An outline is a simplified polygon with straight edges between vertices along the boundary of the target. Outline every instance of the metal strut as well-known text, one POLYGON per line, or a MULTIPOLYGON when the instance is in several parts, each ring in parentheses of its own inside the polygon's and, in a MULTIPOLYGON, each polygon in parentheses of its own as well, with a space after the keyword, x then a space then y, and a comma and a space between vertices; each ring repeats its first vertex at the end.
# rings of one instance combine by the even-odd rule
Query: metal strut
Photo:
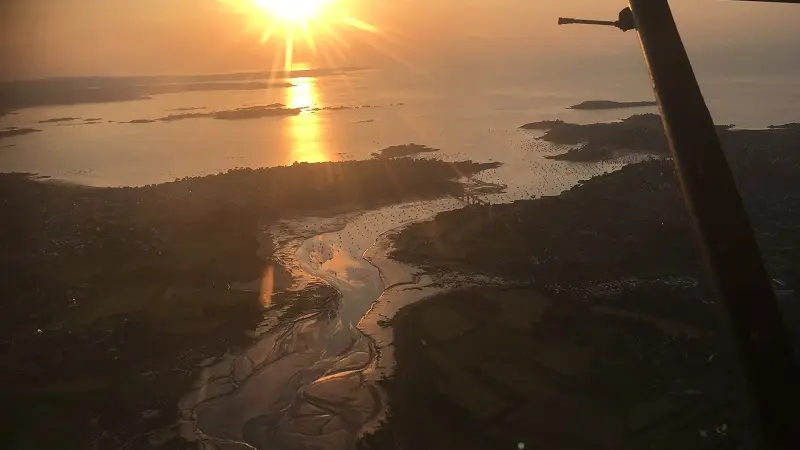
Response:
POLYGON ((558 24, 575 23, 614 26, 624 30, 637 29, 663 123, 686 203, 702 245, 720 303, 726 314, 737 352, 738 360, 748 391, 753 419, 757 426, 762 447, 769 450, 797 448, 800 430, 796 423, 798 399, 798 371, 794 364, 792 350, 777 302, 753 232, 710 114, 699 87, 670 9, 667 0, 630 0, 630 8, 624 8, 617 22, 560 18, 558 24))
POLYGON ((591 20, 583 19, 565 18, 561 17, 557 20, 559 25, 568 24, 586 24, 593 25, 612 26, 620 29, 624 31, 635 29, 635 22, 630 8, 625 8, 619 13, 618 21, 591 20))

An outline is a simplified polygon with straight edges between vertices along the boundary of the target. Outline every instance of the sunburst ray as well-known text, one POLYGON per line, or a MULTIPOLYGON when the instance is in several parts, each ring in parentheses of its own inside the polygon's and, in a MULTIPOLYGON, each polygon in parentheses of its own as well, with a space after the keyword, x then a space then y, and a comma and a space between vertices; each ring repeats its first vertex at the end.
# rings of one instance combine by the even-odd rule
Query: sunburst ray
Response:
MULTIPOLYGON (((244 30, 259 32, 259 41, 263 44, 270 42, 278 35, 283 35, 283 55, 284 71, 290 71, 298 43, 303 43, 316 55, 319 51, 318 41, 324 40, 340 59, 345 59, 342 48, 347 49, 350 45, 339 34, 339 30, 348 29, 371 33, 378 33, 377 27, 358 18, 348 12, 344 6, 342 0, 217 0, 245 18, 244 30)), ((330 60, 324 54, 326 60, 330 60)))

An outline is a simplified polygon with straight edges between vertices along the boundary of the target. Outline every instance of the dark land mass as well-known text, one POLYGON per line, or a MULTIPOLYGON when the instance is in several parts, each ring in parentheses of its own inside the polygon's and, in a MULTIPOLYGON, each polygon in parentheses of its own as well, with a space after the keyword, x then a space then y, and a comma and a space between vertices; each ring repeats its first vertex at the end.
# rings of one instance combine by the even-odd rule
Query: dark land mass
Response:
POLYGON ((146 95, 157 95, 161 94, 185 92, 208 91, 247 90, 260 90, 272 88, 286 88, 294 86, 291 82, 257 82, 211 82, 178 84, 170 84, 146 86, 140 87, 142 93, 146 95))
POLYGON ((407 144, 390 146, 372 154, 371 157, 378 159, 389 159, 414 155, 422 153, 430 153, 439 151, 439 149, 432 148, 421 144, 411 143, 407 144))
POLYGON ((88 103, 104 103, 124 101, 147 100, 152 97, 141 94, 136 88, 100 89, 91 89, 87 88, 76 90, 49 90, 45 89, 39 90, 35 88, 23 89, 17 90, 0 90, 0 108, 12 110, 34 107, 81 104, 88 103))
POLYGON ((83 120, 85 121, 83 122, 97 122, 102 120, 102 118, 87 118, 83 120))
POLYGON ((35 80, 23 80, 7 82, 8 85, 32 84, 41 83, 45 84, 50 83, 62 86, 71 87, 98 86, 154 85, 222 82, 245 82, 269 80, 281 80, 300 77, 319 77, 340 75, 367 70, 367 67, 345 67, 341 68, 328 68, 282 71, 265 71, 211 74, 179 75, 128 76, 116 77, 105 77, 101 76, 50 78, 35 80))
POLYGON ((77 120, 81 119, 78 117, 59 117, 57 118, 53 118, 39 121, 39 123, 53 123, 68 122, 77 120))
POLYGON ((0 115, 14 110, 28 107, 136 100, 148 99, 150 95, 178 92, 194 91, 257 89, 272 87, 289 87, 291 83, 281 81, 294 77, 316 77, 340 75, 366 69, 357 67, 331 69, 315 69, 273 72, 250 72, 242 73, 175 76, 105 77, 74 77, 0 82, 0 115))
POLYGON ((740 421, 726 396, 732 389, 727 365, 708 362, 709 357, 720 362, 713 335, 696 334, 692 326, 665 324, 642 314, 632 314, 622 309, 592 306, 565 298, 552 298, 531 288, 457 290, 428 299, 401 311, 394 319, 396 371, 393 378, 385 383, 391 398, 388 427, 364 440, 361 447, 390 450, 411 448, 420 450, 450 448, 476 450, 515 449, 522 442, 527 449, 677 449, 737 448, 735 441, 740 421), (715 430, 724 427, 725 436, 715 430))
POLYGON ((142 100, 146 100, 160 94, 203 91, 238 90, 253 90, 290 87, 294 85, 287 82, 219 82, 151 85, 126 85, 86 86, 66 84, 37 82, 23 82, 0 83, 0 108, 11 110, 33 107, 45 106, 142 100))
POLYGON ((277 107, 270 105, 265 106, 255 106, 239 108, 235 110, 223 111, 216 112, 213 116, 215 119, 228 120, 233 120, 250 119, 268 117, 298 115, 302 110, 302 108, 287 108, 277 107))
MULTIPOLYGON (((431 221, 414 224, 394 236, 394 258, 438 273, 489 274, 527 287, 454 290, 403 309, 392 321, 397 371, 385 384, 390 396, 390 418, 385 428, 361 441, 361 447, 375 449, 483 449, 514 448, 521 441, 529 448, 585 449, 590 448, 675 449, 737 448, 749 430, 734 375, 729 339, 712 296, 671 161, 649 160, 584 182, 558 196, 444 212, 431 221)), ((771 130, 724 132, 725 148, 770 273, 797 287, 800 279, 800 137, 795 127, 783 127, 771 130)), ((800 299, 796 292, 780 297, 784 318, 796 342, 800 342, 800 299)), ((648 151, 661 145, 661 137, 656 136, 642 149, 648 151)))
POLYGON ((135 119, 125 122, 121 122, 119 123, 136 124, 141 124, 154 123, 158 121, 155 119, 135 119))
POLYGON ((33 133, 42 131, 38 129, 28 128, 24 128, 10 127, 0 131, 0 141, 4 138, 33 133))
MULTIPOLYGON (((377 105, 363 104, 365 105, 348 106, 344 105, 334 106, 307 108, 308 111, 312 111, 316 112, 321 111, 326 111, 330 110, 334 111, 345 110, 358 109, 379 108, 383 105, 377 105)), ((387 104, 382 106, 394 107, 403 106, 406 104, 402 103, 387 104)))
MULTIPOLYGON (((669 150, 660 117, 656 114, 642 114, 629 117, 619 122, 589 124, 585 125, 568 123, 559 120, 536 122, 523 125, 521 129, 547 130, 544 136, 538 139, 565 145, 582 145, 563 154, 547 157, 558 160, 591 162, 606 160, 632 153, 646 153, 658 155, 668 155, 669 150)), ((729 134, 741 132, 732 130, 733 125, 717 125, 717 131, 725 142, 737 139, 729 134)))
POLYGON ((776 125, 772 125, 767 128, 771 129, 785 129, 796 130, 800 130, 800 123, 788 123, 790 124, 776 125))
MULTIPOLYGON (((336 111, 341 110, 346 110, 355 109, 359 107, 340 105, 339 106, 335 106, 319 107, 309 108, 309 111, 314 111, 314 112, 330 110, 336 111)), ((362 106, 365 107, 372 107, 370 106, 362 106)))
POLYGON ((178 112, 193 111, 207 109, 206 107, 182 107, 180 108, 176 108, 168 110, 169 111, 174 112, 178 112))
POLYGON ((528 123, 519 127, 522 129, 533 130, 551 130, 565 125, 565 121, 558 119, 556 120, 548 120, 528 123))
POLYGON ((158 121, 167 122, 171 122, 181 120, 201 118, 212 118, 215 113, 211 112, 181 112, 183 113, 172 114, 158 119, 154 119, 153 122, 158 121))
POLYGON ((236 120, 251 119, 269 117, 280 117, 296 115, 302 111, 302 108, 285 108, 283 104, 279 103, 274 103, 268 105, 243 107, 232 110, 228 110, 205 112, 183 112, 169 115, 156 119, 135 119, 124 123, 143 123, 170 122, 189 119, 208 118, 224 120, 236 120))
MULTIPOLYGON (((331 215, 416 199, 427 199, 464 192, 456 178, 498 165, 403 159, 386 161, 304 164, 257 170, 247 169, 138 188, 95 188, 36 180, 27 174, 0 174, 0 196, 2 200, 0 270, 4 273, 3 301, 0 305, 0 386, 0 400, 4 419, 0 439, 8 449, 100 449, 143 448, 147 432, 176 422, 178 397, 190 390, 200 363, 229 349, 248 345, 250 339, 243 331, 252 330, 262 317, 258 293, 228 289, 229 282, 258 280, 267 266, 274 264, 266 226, 283 217, 302 215, 331 215)), ((302 314, 317 303, 338 301, 337 293, 328 287, 315 286, 318 296, 280 293, 272 299, 276 308, 291 305, 287 314, 302 314)), ((288 275, 278 266, 275 279, 288 275)), ((166 448, 184 448, 174 440, 166 448)))
POLYGON ((605 100, 589 100, 576 105, 572 105, 567 109, 586 110, 599 110, 616 109, 638 107, 657 106, 657 101, 643 101, 621 102, 605 100))

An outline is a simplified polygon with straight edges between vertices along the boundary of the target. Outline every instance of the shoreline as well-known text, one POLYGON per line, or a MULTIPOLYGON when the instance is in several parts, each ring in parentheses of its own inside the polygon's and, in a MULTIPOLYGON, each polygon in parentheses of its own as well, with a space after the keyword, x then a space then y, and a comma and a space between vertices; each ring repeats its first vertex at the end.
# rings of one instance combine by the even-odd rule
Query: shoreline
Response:
MULTIPOLYGON (((44 328, 11 357, 28 351, 54 357, 53 363, 76 360, 75 352, 101 361, 99 376, 86 377, 77 366, 40 374, 7 400, 23 402, 58 391, 79 421, 86 404, 102 404, 104 397, 138 409, 99 423, 95 430, 168 426, 168 408, 152 408, 153 400, 115 393, 113 384, 126 385, 131 392, 146 392, 162 380, 160 370, 183 370, 181 378, 158 388, 182 393, 200 365, 201 381, 225 394, 217 376, 228 369, 233 385, 259 392, 261 382, 283 403, 285 394, 322 401, 333 396, 341 401, 327 403, 328 413, 348 418, 334 427, 351 427, 360 419, 368 422, 364 435, 349 434, 347 442, 358 447, 377 442, 405 426, 403 406, 389 410, 388 426, 375 428, 386 417, 374 415, 411 375, 413 390, 436 378, 436 372, 408 362, 408 350, 419 344, 425 321, 481 334, 503 354, 516 351, 497 342, 525 342, 524 336, 496 341, 495 324, 539 331, 505 313, 485 316, 499 322, 464 321, 475 304, 441 306, 452 299, 481 298, 498 312, 511 303, 526 311, 525 297, 547 297, 548 326, 567 327, 573 315, 591 321, 600 335, 612 321, 622 327, 615 340, 636 329, 632 322, 648 323, 647 336, 690 330, 690 348, 716 330, 706 309, 705 283, 691 243, 684 242, 687 230, 667 160, 631 164, 620 171, 595 177, 555 196, 488 206, 478 204, 445 212, 385 230, 356 256, 376 271, 380 289, 352 329, 348 328, 355 303, 343 300, 350 293, 321 275, 292 293, 297 278, 282 284, 283 272, 274 275, 269 313, 264 314, 264 267, 280 263, 280 240, 294 242, 293 258, 302 251, 318 270, 344 274, 343 283, 358 282, 361 269, 335 267, 352 254, 334 235, 371 232, 364 222, 388 211, 394 214, 389 220, 408 217, 406 206, 470 190, 456 179, 447 161, 392 160, 305 164, 269 169, 250 169, 139 188, 97 188, 20 179, 21 174, 0 176, 0 188, 14 193, 12 206, 31 218, 18 229, 12 220, 7 237, 26 230, 26 240, 3 243, 21 254, 45 241, 58 248, 41 247, 21 266, 38 268, 43 258, 68 270, 81 269, 79 281, 95 286, 100 269, 80 265, 124 250, 126 263, 101 281, 113 284, 112 297, 102 291, 61 291, 62 284, 41 295, 43 300, 67 293, 65 312, 43 310, 71 328, 44 328), (280 228, 317 220, 306 216, 323 210, 328 214, 352 212, 362 228, 342 227, 300 240, 280 235, 280 228), (138 338, 152 334, 165 354, 177 355, 180 341, 191 341, 193 354, 154 368, 137 366, 138 338), (245 293, 229 289, 231 273, 241 280, 252 266, 256 283, 245 293), (57 355, 55 340, 86 327, 95 331, 79 338, 96 343, 87 353, 83 342, 64 340, 57 355), (102 378, 107 367, 116 368, 114 384, 102 378), (295 188, 285 188, 300 172, 303 183, 295 188), (303 377, 288 377, 294 367, 302 367, 303 377), (269 373, 282 374, 287 385, 276 382, 269 373), (134 370, 116 367, 119 356, 134 370), (88 294, 115 300, 109 304, 95 300, 88 294), (653 247, 667 242, 678 244, 668 249, 653 247), (72 398, 82 398, 81 407, 75 407, 72 398), (56 372, 67 381, 53 382, 56 372), (204 344, 214 336, 216 348, 204 344), (277 324, 282 333, 268 334, 277 324), (117 333, 103 339, 106 329, 117 333), (351 340, 353 330, 362 336, 351 340)), ((732 153, 744 196, 756 207, 754 226, 762 230, 771 265, 791 277, 795 256, 780 239, 791 231, 794 191, 789 181, 797 167, 795 154, 785 154, 785 144, 796 136, 797 127, 783 126, 761 131, 725 131, 725 138, 742 140, 732 153), (768 230, 775 220, 789 227, 775 236, 768 230), (745 177, 772 170, 764 183, 745 177), (764 162, 762 147, 778 157, 764 162), (769 208, 776 203, 786 209, 777 216, 769 208), (787 195, 775 203, 775 193, 787 195)), ((263 409, 246 395, 240 404, 221 401, 203 406, 202 426, 222 427, 263 409)), ((274 417, 251 416, 239 430, 262 447, 281 436, 260 434, 274 417)), ((19 280, 75 280, 75 273, 48 271, 47 267, 31 272, 20 271, 19 280)), ((444 345, 433 353, 434 366, 446 358, 473 365, 444 345)), ((541 335, 537 345, 562 347, 568 335, 541 335)), ((460 163, 460 172, 478 173, 498 165, 468 162, 460 163)), ((307 403, 291 401, 287 417, 301 417, 307 403)), ((443 342, 465 342, 466 334, 434 334, 443 342)), ((463 402, 461 394, 451 390, 448 401, 463 402)), ((478 399, 496 395, 476 389, 478 399)), ((459 370, 448 373, 469 384, 459 370)), ((35 399, 31 411, 45 403, 35 399)), ((21 283, 19 292, 33 296, 21 283)), ((609 139, 621 130, 612 126, 609 139)), ((567 364, 547 359, 545 364, 567 364)))

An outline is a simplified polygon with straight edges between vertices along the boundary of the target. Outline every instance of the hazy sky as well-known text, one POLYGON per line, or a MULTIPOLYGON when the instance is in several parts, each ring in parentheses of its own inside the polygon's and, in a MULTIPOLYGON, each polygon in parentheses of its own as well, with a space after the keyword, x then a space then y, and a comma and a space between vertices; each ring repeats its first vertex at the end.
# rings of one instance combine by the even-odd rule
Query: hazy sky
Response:
MULTIPOLYGON (((108 75, 219 72, 269 69, 275 57, 276 46, 259 44, 257 34, 244 32, 245 18, 234 14, 217 0, 0 0, 0 56, 2 60, 1 79, 73 75, 108 75)), ((338 25, 341 43, 322 33, 316 34, 317 54, 300 49, 296 58, 315 65, 383 65, 399 59, 414 66, 449 61, 491 62, 523 56, 543 60, 587 55, 611 61, 638 45, 633 35, 622 37, 618 30, 576 26, 560 27, 555 24, 558 16, 613 19, 626 2, 606 0, 338 0, 352 15, 378 28, 378 34, 338 25)), ((742 3, 720 0, 671 0, 671 4, 687 46, 693 55, 709 55, 723 62, 742 54, 750 64, 761 64, 761 59, 783 67, 800 67, 800 5, 742 3)))

